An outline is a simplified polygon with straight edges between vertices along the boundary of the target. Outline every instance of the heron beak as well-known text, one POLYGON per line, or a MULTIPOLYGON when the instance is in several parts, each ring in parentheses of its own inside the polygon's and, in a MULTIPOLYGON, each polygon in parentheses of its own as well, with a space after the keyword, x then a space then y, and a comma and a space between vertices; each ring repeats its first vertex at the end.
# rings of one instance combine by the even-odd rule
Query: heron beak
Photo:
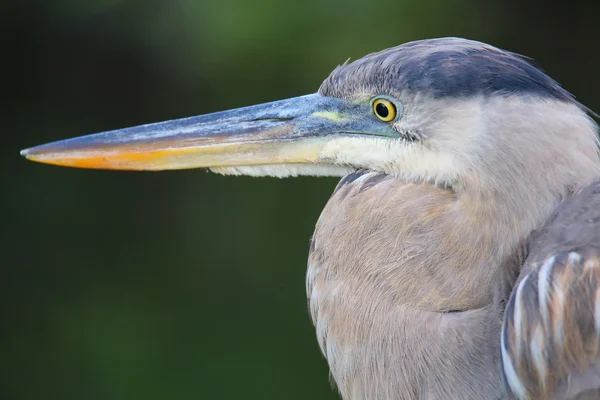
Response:
POLYGON ((286 164, 318 164, 324 162, 320 158, 321 150, 331 135, 342 134, 374 134, 388 136, 396 134, 393 130, 387 130, 370 117, 363 118, 368 112, 368 105, 355 103, 341 99, 314 94, 280 101, 193 117, 156 123, 90 135, 51 143, 24 150, 20 153, 30 160, 50 164, 80 168, 134 170, 155 170, 286 164))

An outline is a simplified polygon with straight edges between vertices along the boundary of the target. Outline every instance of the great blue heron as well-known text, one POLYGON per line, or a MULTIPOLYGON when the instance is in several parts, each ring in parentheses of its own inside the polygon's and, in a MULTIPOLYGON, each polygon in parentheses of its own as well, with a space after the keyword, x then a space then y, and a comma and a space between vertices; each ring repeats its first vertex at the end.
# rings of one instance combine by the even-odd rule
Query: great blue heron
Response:
POLYGON ((548 76, 519 56, 473 40, 446 38, 412 42, 336 67, 316 94, 229 111, 135 127, 51 143, 21 152, 31 160, 73 167, 148 170, 206 167, 218 173, 284 177, 300 175, 343 176, 319 219, 310 249, 307 277, 307 293, 319 343, 343 399, 497 399, 598 398, 600 394, 600 182, 597 127, 585 108, 548 76))

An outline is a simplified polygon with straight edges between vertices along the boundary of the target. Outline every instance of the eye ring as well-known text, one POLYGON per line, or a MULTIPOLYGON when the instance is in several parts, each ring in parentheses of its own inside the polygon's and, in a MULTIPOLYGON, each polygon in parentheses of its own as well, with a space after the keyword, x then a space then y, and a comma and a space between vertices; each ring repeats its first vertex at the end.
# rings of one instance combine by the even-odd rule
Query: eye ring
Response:
POLYGON ((384 122, 391 122, 396 118, 397 114, 397 110, 395 105, 390 101, 384 98, 378 98, 373 101, 373 111, 377 118, 384 122))

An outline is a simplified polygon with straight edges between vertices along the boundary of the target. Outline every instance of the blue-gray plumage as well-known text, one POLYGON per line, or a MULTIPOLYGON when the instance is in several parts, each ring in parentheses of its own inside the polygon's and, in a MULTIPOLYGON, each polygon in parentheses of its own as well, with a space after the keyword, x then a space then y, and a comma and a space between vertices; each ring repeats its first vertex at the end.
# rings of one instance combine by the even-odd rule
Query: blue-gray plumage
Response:
POLYGON ((416 93, 428 93, 436 97, 469 97, 481 94, 489 95, 500 94, 528 94, 556 99, 562 101, 574 101, 573 96, 556 82, 522 56, 479 42, 455 38, 439 38, 412 42, 371 54, 349 64, 342 65, 335 69, 322 85, 320 91, 336 97, 344 97, 355 94, 357 87, 366 86, 374 88, 383 93, 406 90, 416 93))
POLYGON ((197 117, 108 132, 45 145, 21 152, 34 161, 79 167, 123 169, 168 169, 206 167, 220 173, 262 176, 330 175, 342 177, 318 220, 310 247, 306 284, 310 313, 316 327, 319 345, 328 362, 334 380, 344 400, 383 399, 598 399, 600 384, 600 198, 600 164, 596 125, 568 92, 521 56, 475 41, 449 38, 411 42, 337 67, 313 95, 197 117))
POLYGON ((502 348, 506 355, 504 363, 521 377, 512 382, 516 391, 526 393, 529 398, 544 398, 548 392, 556 399, 571 398, 596 399, 600 398, 600 308, 600 182, 599 180, 559 205, 542 227, 530 236, 528 246, 529 256, 524 264, 506 309, 502 339, 502 348))

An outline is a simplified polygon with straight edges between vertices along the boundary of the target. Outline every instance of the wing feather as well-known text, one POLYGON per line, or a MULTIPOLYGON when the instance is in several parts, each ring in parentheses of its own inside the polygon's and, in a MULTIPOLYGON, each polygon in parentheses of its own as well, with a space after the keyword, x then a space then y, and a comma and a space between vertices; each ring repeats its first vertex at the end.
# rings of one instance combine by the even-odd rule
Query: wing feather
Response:
POLYGON ((506 308, 501 340, 502 358, 506 380, 516 397, 522 399, 561 399, 600 398, 600 181, 591 185, 561 204, 541 230, 533 234, 529 244, 529 252, 506 308))

